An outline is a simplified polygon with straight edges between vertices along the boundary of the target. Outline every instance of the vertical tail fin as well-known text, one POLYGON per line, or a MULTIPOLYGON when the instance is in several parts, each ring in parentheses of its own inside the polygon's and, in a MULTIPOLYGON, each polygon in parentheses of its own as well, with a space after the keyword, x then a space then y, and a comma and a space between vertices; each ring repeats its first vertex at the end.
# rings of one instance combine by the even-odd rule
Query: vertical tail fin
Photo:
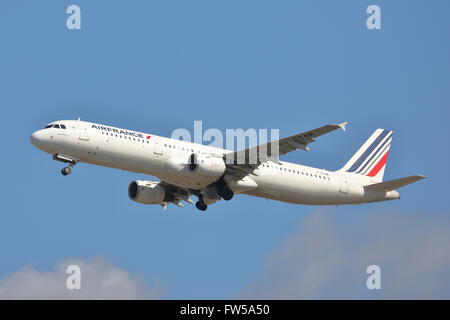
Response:
POLYGON ((344 166, 344 167, 338 171, 345 171, 350 173, 372 177, 378 182, 382 182, 391 143, 393 131, 381 129, 377 129, 344 166))

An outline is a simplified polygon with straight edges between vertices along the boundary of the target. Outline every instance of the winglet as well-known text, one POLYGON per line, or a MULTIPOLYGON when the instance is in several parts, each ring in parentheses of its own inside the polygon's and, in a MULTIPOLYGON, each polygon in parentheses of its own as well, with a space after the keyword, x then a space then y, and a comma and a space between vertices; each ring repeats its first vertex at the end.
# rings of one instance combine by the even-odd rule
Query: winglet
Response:
POLYGON ((346 131, 346 126, 348 123, 349 122, 344 122, 337 125, 338 126, 344 131, 346 131))

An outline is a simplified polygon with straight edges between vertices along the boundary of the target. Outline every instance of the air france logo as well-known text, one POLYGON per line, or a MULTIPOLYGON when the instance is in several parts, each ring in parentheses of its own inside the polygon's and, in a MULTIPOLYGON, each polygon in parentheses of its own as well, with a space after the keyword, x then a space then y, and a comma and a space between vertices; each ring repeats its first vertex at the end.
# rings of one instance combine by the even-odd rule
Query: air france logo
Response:
POLYGON ((138 138, 146 139, 150 139, 151 137, 150 135, 144 136, 143 134, 130 131, 126 130, 121 130, 104 126, 92 125, 92 128, 99 130, 107 131, 110 132, 122 135, 128 136, 132 136, 138 138))

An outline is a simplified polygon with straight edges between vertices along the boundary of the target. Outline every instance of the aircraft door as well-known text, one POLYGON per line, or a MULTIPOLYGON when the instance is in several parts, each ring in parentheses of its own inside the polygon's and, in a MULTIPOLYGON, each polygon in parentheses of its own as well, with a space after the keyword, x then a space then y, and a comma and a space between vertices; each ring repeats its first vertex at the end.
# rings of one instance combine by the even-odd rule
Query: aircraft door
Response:
POLYGON ((162 145, 156 141, 155 140, 154 147, 154 154, 157 155, 162 156, 163 154, 162 145))
POLYGON ((78 127, 78 134, 79 140, 88 141, 89 141, 89 133, 86 127, 81 126, 79 122, 78 127))
POLYGON ((96 159, 99 155, 100 146, 99 145, 99 140, 94 136, 89 134, 89 127, 82 123, 78 123, 78 144, 81 149, 80 150, 81 154, 87 159, 92 160, 96 159))
POLYGON ((347 194, 348 192, 348 183, 346 179, 344 177, 341 182, 340 188, 339 191, 340 193, 347 194))

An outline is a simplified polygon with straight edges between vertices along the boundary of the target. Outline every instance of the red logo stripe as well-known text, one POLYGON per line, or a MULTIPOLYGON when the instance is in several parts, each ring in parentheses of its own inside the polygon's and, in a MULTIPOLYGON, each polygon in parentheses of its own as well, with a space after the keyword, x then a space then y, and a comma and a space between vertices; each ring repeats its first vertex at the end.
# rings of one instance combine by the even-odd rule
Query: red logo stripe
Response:
POLYGON ((378 173, 383 167, 386 163, 388 157, 388 153, 390 152, 386 152, 386 153, 382 158, 376 165, 367 175, 368 176, 373 177, 377 175, 378 173))

